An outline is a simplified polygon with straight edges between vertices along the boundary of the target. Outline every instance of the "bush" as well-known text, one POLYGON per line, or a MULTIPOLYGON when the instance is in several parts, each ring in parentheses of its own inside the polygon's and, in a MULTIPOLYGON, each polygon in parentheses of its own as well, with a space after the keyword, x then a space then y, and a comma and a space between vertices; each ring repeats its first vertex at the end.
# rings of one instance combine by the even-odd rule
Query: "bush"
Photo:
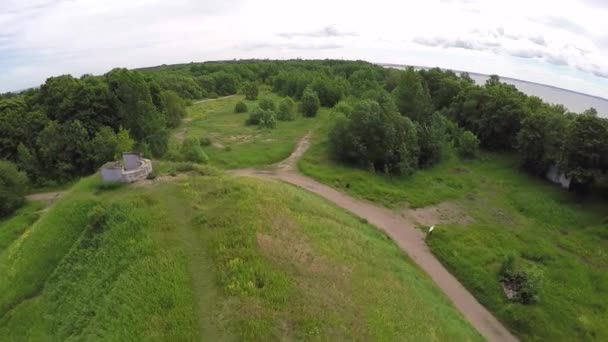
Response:
POLYGON ((250 82, 246 84, 245 84, 243 88, 243 92, 246 100, 256 100, 258 96, 258 86, 254 82, 250 82))
POLYGON ((18 171, 17 167, 11 162, 0 160, 0 218, 10 215, 17 209, 22 206, 25 200, 24 198, 25 188, 27 181, 27 177, 23 173, 18 171))
POLYGON ((457 153, 463 158, 474 158, 478 156, 479 150, 479 139, 473 133, 469 131, 463 132, 458 140, 457 153))
POLYGON ((291 97, 286 97, 279 103, 279 107, 277 115, 277 119, 283 121, 290 121, 295 120, 295 103, 291 97))
POLYGON ((269 97, 265 97, 259 100, 259 107, 265 110, 268 110, 275 111, 275 105, 274 101, 270 98, 269 97))
POLYGON ((333 111, 334 113, 338 113, 342 114, 347 117, 352 113, 353 109, 349 104, 343 101, 340 102, 334 106, 333 111))
POLYGON ((212 143, 211 139, 207 137, 204 137, 200 139, 200 142, 201 146, 210 146, 212 143))
POLYGON ((318 96, 311 88, 305 89, 301 99, 300 105, 300 109, 303 115, 307 117, 315 117, 320 106, 320 101, 318 96))
POLYGON ((261 113, 259 121, 258 126, 262 128, 267 128, 272 129, 276 128, 276 121, 277 121, 275 112, 270 110, 265 110, 261 113))
POLYGON ((235 113, 244 113, 248 111, 248 107, 247 106, 243 101, 240 101, 236 103, 234 110, 235 113))
POLYGON ((188 138, 183 141, 182 146, 181 152, 184 160, 191 162, 200 163, 208 163, 208 157, 201 148, 199 140, 196 138, 188 138))
POLYGON ((537 266, 530 264, 525 264, 513 255, 508 255, 503 262, 499 275, 501 284, 507 293, 507 297, 512 301, 524 304, 532 304, 537 303, 540 299, 540 291, 542 286, 543 276, 542 270, 537 266))
POLYGON ((175 171, 170 173, 172 176, 176 176, 177 174, 174 172, 185 172, 192 171, 195 169, 195 165, 192 163, 186 162, 182 162, 175 165, 175 171))
POLYGON ((344 117, 339 118, 335 126, 331 129, 329 137, 330 151, 332 158, 345 162, 356 164, 374 171, 400 175, 413 173, 417 165, 417 155, 418 151, 416 129, 412 122, 395 111, 385 110, 375 101, 366 100, 357 104, 353 112, 348 118, 344 117))

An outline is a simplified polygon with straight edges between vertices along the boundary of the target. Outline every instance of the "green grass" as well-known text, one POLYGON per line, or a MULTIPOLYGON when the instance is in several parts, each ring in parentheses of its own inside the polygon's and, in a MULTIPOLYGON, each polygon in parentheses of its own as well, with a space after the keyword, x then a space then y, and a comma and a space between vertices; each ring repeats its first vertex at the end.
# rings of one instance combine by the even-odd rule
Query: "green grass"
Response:
POLYGON ((10 218, 0 221, 0 254, 15 240, 24 233, 27 228, 33 224, 37 220, 39 216, 38 212, 42 206, 40 203, 33 202, 29 202, 15 213, 10 218))
POLYGON ((207 178, 187 178, 180 183, 194 214, 193 227, 198 236, 198 248, 207 251, 215 272, 217 289, 226 299, 209 317, 224 317, 216 330, 226 332, 240 340, 330 339, 347 340, 357 339, 388 340, 396 339, 419 340, 476 340, 481 339, 426 276, 383 234, 376 229, 312 194, 285 184, 246 178, 217 177, 207 178))
MULTIPOLYGON (((234 106, 238 101, 243 100, 251 112, 257 105, 257 101, 245 101, 243 96, 239 95, 233 97, 195 104, 188 109, 188 117, 177 130, 172 139, 171 143, 175 149, 179 143, 175 137, 175 134, 185 137, 208 138, 213 144, 202 148, 209 157, 211 164, 218 167, 229 169, 268 165, 286 158, 294 148, 297 141, 315 125, 316 120, 298 115, 296 121, 278 121, 276 129, 261 129, 256 126, 246 126, 245 121, 250 113, 234 113, 234 106)), ((271 93, 261 93, 259 98, 266 96, 272 98, 277 106, 281 97, 271 93)))
POLYGON ((168 215, 155 199, 125 187, 107 191, 99 191, 98 177, 84 179, 46 212, 0 255, 0 311, 0 336, 9 340, 64 340, 68 339, 101 340, 194 340, 198 338, 189 275, 185 267, 184 256, 179 248, 166 248, 163 242, 152 238, 155 232, 171 229, 172 225, 168 215))
MULTIPOLYGON (((383 233, 306 191, 281 183, 216 174, 208 176, 187 176, 145 187, 126 186, 104 190, 95 176, 83 180, 45 212, 0 254, 0 284, 0 336, 8 340, 164 340, 168 341, 209 340, 371 339, 376 340, 477 340, 481 338, 429 279, 383 233)), ((25 215, 26 209, 12 220, 25 215)))
POLYGON ((465 162, 450 156, 434 168, 419 171, 412 177, 389 177, 334 163, 327 157, 327 125, 315 136, 313 145, 299 164, 301 171, 318 180, 356 196, 392 207, 422 207, 448 201, 457 204, 474 222, 469 225, 439 225, 428 242, 432 250, 440 259, 475 295, 482 302, 524 340, 608 340, 608 302, 603 299, 608 297, 608 203, 595 199, 582 200, 542 180, 531 177, 520 170, 515 156, 485 153, 480 160, 465 162), (505 256, 512 253, 518 254, 526 263, 538 266, 544 274, 540 303, 528 306, 509 302, 505 297, 498 281, 498 273, 505 256))

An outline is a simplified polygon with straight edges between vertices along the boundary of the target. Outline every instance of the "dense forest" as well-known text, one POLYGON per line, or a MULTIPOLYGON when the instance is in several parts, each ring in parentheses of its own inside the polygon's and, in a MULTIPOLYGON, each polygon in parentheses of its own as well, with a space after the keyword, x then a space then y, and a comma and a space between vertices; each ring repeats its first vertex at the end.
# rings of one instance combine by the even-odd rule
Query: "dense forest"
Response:
POLYGON ((66 75, 49 78, 41 87, 14 94, 0 95, 0 194, 2 201, 0 215, 6 215, 19 205, 26 185, 40 186, 64 182, 79 176, 90 174, 123 151, 134 149, 155 157, 162 157, 168 150, 168 129, 178 126, 189 101, 241 93, 250 98, 257 97, 258 87, 263 85, 287 99, 280 105, 276 115, 274 108, 260 108, 253 117, 271 129, 276 118, 289 120, 297 101, 303 114, 314 117, 318 106, 334 107, 333 113, 340 117, 330 133, 330 150, 334 159, 373 171, 396 175, 407 175, 437 163, 448 148, 467 158, 475 158, 478 148, 494 151, 512 151, 520 156, 522 167, 533 175, 543 176, 552 165, 572 179, 571 189, 581 194, 591 191, 608 192, 608 120, 599 117, 593 108, 581 113, 571 113, 561 105, 549 104, 534 96, 528 96, 493 76, 483 85, 476 85, 469 76, 439 69, 422 70, 386 68, 360 61, 307 61, 303 60, 277 61, 245 60, 164 66, 135 70, 115 69, 102 76, 85 75, 79 78, 66 75))

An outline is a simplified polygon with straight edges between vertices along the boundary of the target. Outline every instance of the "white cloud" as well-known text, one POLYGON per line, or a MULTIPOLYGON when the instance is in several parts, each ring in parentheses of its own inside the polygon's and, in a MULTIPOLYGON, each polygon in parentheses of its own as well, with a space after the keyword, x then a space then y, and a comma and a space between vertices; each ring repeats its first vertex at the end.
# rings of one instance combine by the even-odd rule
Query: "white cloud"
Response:
POLYGON ((41 83, 48 76, 66 73, 103 73, 116 66, 134 67, 207 60, 241 58, 343 58, 445 67, 497 74, 545 83, 608 97, 608 35, 607 6, 600 0, 529 1, 433 0, 322 1, 252 0, 171 0, 0 0, 0 91, 15 90, 41 83))

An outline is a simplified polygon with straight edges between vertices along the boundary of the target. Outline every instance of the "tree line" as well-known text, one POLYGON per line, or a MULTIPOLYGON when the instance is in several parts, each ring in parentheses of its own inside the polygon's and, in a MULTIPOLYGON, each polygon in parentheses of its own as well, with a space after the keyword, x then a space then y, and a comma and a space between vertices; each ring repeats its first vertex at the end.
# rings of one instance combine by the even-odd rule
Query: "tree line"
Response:
MULTIPOLYGON (((25 174, 31 183, 38 185, 64 181, 94 172, 100 165, 127 150, 134 149, 158 158, 167 153, 168 129, 178 125, 190 100, 230 95, 240 92, 251 98, 257 97, 257 86, 266 84, 276 93, 300 102, 301 111, 314 115, 318 106, 331 107, 338 117, 330 135, 330 150, 334 159, 388 174, 408 174, 438 162, 450 144, 463 157, 475 157, 478 147, 489 150, 516 151, 521 158, 523 167, 532 174, 544 175, 550 166, 556 166, 572 179, 572 188, 582 192, 605 183, 608 164, 608 123, 592 109, 580 114, 571 113, 562 106, 545 103, 537 97, 528 96, 493 76, 483 85, 476 85, 468 75, 437 69, 423 70, 386 68, 360 61, 321 60, 317 61, 298 60, 282 61, 243 60, 238 61, 195 63, 132 70, 115 69, 102 76, 85 75, 79 78, 68 75, 49 78, 41 87, 14 94, 0 94, 0 158, 5 175, 25 174)), ((3 179, 0 193, 8 193, 6 184, 16 182, 3 179)), ((290 109, 277 112, 290 119, 290 109)))

